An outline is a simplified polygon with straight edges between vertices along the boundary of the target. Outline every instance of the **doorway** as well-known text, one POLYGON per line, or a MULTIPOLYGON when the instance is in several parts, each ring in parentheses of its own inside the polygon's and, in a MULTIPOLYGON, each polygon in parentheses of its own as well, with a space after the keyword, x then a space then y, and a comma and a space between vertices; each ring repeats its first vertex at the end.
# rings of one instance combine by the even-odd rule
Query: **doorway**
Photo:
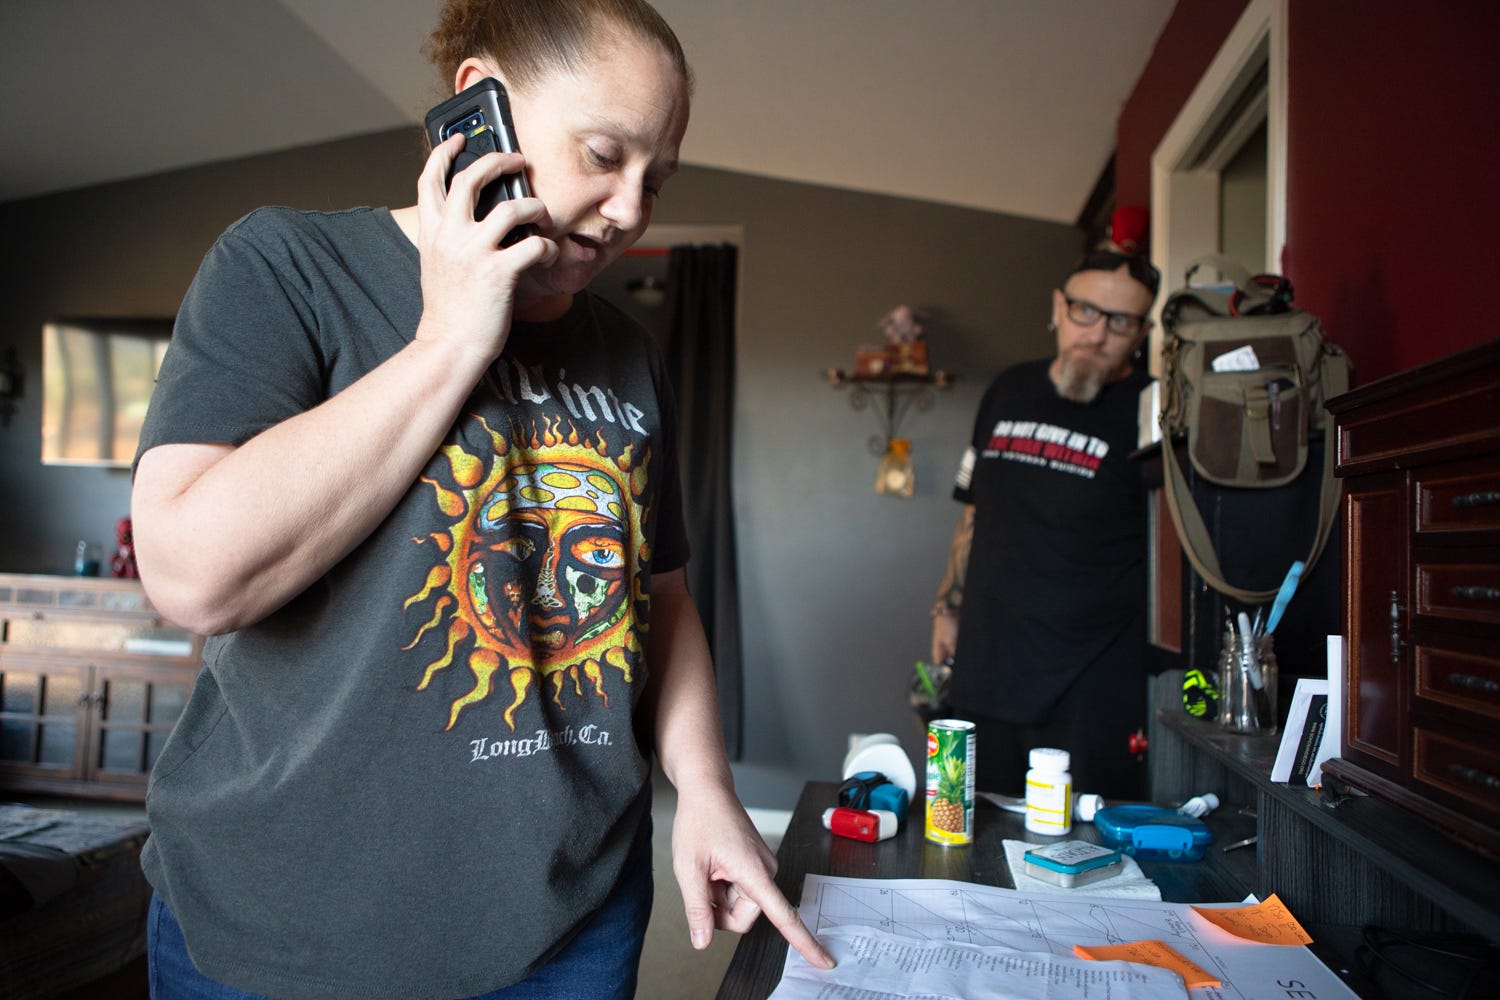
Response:
MULTIPOLYGON (((1156 302, 1147 363, 1153 376, 1162 377, 1160 311, 1168 295, 1182 286, 1188 265, 1199 257, 1218 253, 1236 260, 1252 273, 1278 271, 1285 239, 1286 109, 1286 0, 1251 0, 1152 156, 1151 258, 1162 274, 1164 287, 1156 302)), ((1184 561, 1160 488, 1153 493, 1148 524, 1150 547, 1148 630, 1152 645, 1187 655, 1186 663, 1202 663, 1204 650, 1194 648, 1201 637, 1215 638, 1217 617, 1203 610, 1212 593, 1184 561)), ((1217 282, 1219 275, 1195 275, 1195 281, 1217 282)))
POLYGON ((743 694, 738 567, 733 494, 733 452, 740 245, 740 227, 656 226, 594 281, 593 291, 645 326, 660 347, 663 368, 676 396, 676 475, 681 485, 682 510, 691 558, 685 568, 687 587, 697 607, 714 664, 720 719, 730 760, 739 759, 743 740, 743 694))
MULTIPOLYGON (((1199 256, 1221 253, 1237 260, 1252 273, 1278 271, 1285 240, 1286 198, 1286 0, 1252 0, 1152 156, 1152 258, 1164 277, 1165 293, 1180 287, 1188 265, 1199 256)), ((1160 376, 1160 324, 1152 332, 1149 363, 1153 374, 1160 376)))

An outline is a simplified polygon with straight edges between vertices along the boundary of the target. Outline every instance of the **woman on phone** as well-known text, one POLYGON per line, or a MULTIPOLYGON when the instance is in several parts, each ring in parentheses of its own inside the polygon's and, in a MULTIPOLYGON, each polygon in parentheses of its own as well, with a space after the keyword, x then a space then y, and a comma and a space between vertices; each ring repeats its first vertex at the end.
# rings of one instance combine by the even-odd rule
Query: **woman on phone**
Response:
POLYGON ((649 778, 653 753, 679 792, 672 853, 694 946, 704 948, 716 927, 743 932, 763 912, 812 963, 832 964, 772 882, 774 861, 735 798, 717 721, 710 656, 681 572, 686 560, 670 389, 648 335, 584 288, 646 230, 654 196, 674 171, 689 109, 690 71, 672 29, 642 0, 449 0, 427 49, 456 93, 492 76, 508 90, 521 154, 489 152, 448 177, 467 140, 460 133, 432 149, 410 208, 317 213, 262 208, 234 224, 209 251, 183 303, 137 454, 132 509, 141 577, 155 605, 170 619, 208 636, 203 673, 151 777, 144 867, 155 890, 149 924, 153 995, 324 997, 631 997, 651 898, 649 778), (476 221, 481 189, 524 170, 534 196, 502 201, 476 221))

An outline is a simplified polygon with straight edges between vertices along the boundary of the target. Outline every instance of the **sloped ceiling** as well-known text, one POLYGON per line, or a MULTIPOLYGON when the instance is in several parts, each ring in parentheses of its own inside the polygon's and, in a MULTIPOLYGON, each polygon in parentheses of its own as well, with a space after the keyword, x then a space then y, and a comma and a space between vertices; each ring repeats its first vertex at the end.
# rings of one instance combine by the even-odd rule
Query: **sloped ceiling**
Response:
MULTIPOLYGON (((1113 150, 1115 121, 1174 5, 1172 0, 658 0, 657 6, 678 31, 698 76, 692 123, 683 151, 684 162, 778 178, 898 195, 1061 222, 1074 222, 1113 150)), ((6 0, 0 4, 0 131, 6 138, 0 170, 0 202, 416 123, 442 90, 418 48, 435 20, 437 0, 6 0)))

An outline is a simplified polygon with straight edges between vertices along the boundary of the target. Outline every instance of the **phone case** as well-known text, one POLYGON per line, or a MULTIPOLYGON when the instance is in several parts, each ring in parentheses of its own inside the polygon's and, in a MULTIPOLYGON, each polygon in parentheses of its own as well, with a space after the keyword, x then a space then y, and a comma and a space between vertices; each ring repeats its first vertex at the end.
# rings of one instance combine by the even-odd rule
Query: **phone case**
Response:
MULTIPOLYGON (((456 157, 447 179, 450 184, 453 176, 488 152, 519 152, 507 94, 499 79, 488 77, 431 109, 424 118, 430 143, 435 146, 461 130, 466 136, 465 147, 456 157)), ((476 203, 475 219, 483 219, 500 201, 530 196, 530 190, 523 171, 504 175, 481 189, 476 203)), ((501 245, 509 245, 534 231, 534 227, 527 225, 511 230, 501 245)))

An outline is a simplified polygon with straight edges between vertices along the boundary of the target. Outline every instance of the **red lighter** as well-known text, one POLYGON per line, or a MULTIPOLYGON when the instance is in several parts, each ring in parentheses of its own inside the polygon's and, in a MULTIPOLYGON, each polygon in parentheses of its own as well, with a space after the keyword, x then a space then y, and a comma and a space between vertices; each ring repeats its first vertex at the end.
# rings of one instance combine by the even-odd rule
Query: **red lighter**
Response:
POLYGON ((898 821, 894 812, 883 810, 866 811, 843 807, 825 809, 823 816, 823 825, 837 835, 866 842, 874 842, 890 838, 897 832, 898 821))

